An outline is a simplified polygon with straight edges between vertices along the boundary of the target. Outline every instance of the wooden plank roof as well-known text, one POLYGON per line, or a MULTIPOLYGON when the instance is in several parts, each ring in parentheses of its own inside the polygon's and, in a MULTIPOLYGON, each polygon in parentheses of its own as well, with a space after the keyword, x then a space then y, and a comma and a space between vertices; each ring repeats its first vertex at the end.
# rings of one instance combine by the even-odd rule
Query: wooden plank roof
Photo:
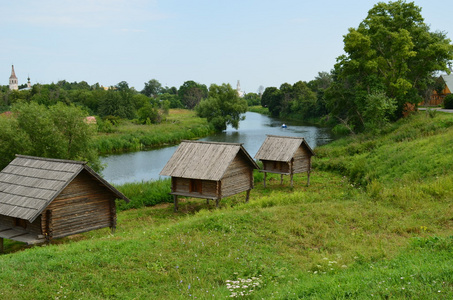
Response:
POLYGON ((303 137, 298 137, 281 136, 271 135, 267 135, 266 139, 263 143, 258 151, 255 156, 256 159, 262 160, 266 160, 287 162, 291 160, 295 153, 298 148, 302 145, 307 148, 310 153, 313 155, 315 154, 303 137))
POLYGON ((119 198, 129 202, 128 198, 118 191, 95 172, 84 162, 67 160, 44 158, 28 156, 16 155, 16 158, 0 172, 0 215, 23 219, 33 222, 40 214, 60 193, 82 170, 86 170, 96 180, 103 184, 119 198))
POLYGON ((232 161, 239 153, 243 153, 245 158, 249 161, 252 167, 258 169, 258 166, 241 144, 235 143, 227 143, 196 141, 182 141, 182 142, 162 170, 159 175, 194 179, 211 180, 217 181, 221 179, 232 161))

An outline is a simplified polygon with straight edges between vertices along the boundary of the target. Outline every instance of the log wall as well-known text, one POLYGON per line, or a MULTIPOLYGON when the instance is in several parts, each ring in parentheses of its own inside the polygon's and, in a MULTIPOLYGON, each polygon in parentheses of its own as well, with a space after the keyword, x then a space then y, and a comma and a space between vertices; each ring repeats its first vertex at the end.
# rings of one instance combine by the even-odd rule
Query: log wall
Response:
POLYGON ((311 154, 309 150, 304 147, 299 147, 296 152, 293 158, 294 159, 293 166, 293 172, 296 173, 301 173, 310 171, 311 165, 311 154))
POLYGON ((43 230, 43 234, 51 238, 56 238, 106 227, 115 227, 116 216, 114 199, 117 197, 111 191, 91 176, 86 171, 82 171, 60 194, 46 209, 42 214, 41 223, 43 230))
POLYGON ((290 167, 289 163, 276 161, 262 160, 263 164, 263 171, 266 171, 278 173, 290 173, 290 167))
POLYGON ((245 156, 244 158, 242 154, 238 154, 228 168, 221 180, 221 193, 222 197, 230 196, 253 188, 253 170, 247 162, 245 156))
POLYGON ((191 183, 190 182, 192 179, 176 177, 172 177, 172 192, 176 193, 180 193, 185 195, 202 198, 205 196, 210 198, 217 197, 217 182, 212 180, 201 180, 201 193, 195 191, 191 191, 190 187, 191 183))

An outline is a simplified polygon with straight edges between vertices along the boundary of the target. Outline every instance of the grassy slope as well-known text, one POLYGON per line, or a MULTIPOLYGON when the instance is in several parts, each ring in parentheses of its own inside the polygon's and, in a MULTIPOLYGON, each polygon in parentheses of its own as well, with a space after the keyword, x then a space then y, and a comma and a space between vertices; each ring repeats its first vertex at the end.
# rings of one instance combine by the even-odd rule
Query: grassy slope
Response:
POLYGON ((260 182, 261 174, 256 175, 257 182, 249 203, 244 205, 242 194, 222 200, 222 207, 217 211, 200 199, 189 199, 181 205, 181 212, 174 214, 169 204, 119 212, 117 232, 113 235, 107 230, 100 230, 60 240, 51 245, 16 251, 21 244, 8 242, 5 250, 10 253, 0 257, 0 298, 131 298, 180 298, 215 299, 229 296, 242 289, 250 291, 252 282, 256 285, 249 297, 255 299, 397 298, 444 299, 453 297, 453 267, 451 263, 453 215, 453 174, 450 167, 453 136, 453 115, 437 114, 434 119, 421 114, 397 124, 380 137, 363 136, 342 140, 318 149, 310 187, 304 186, 306 178, 303 174, 295 177, 296 188, 289 188, 287 177, 281 187, 275 175, 265 190, 260 182), (250 280, 240 284, 241 288, 232 288, 230 280, 250 280))

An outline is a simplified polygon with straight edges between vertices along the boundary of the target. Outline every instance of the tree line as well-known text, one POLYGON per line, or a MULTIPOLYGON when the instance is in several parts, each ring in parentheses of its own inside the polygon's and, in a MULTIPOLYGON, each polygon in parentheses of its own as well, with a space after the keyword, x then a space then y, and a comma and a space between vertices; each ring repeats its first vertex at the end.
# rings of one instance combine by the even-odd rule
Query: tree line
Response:
POLYGON ((334 122, 338 131, 356 132, 381 128, 390 122, 398 119, 412 110, 420 103, 424 102, 437 87, 439 71, 450 73, 450 64, 453 59, 453 47, 445 32, 431 32, 421 14, 421 8, 414 4, 399 0, 387 3, 379 2, 369 11, 367 17, 355 28, 350 28, 344 38, 344 54, 338 57, 336 63, 330 73, 321 72, 315 79, 309 82, 298 82, 292 85, 286 83, 278 87, 268 87, 264 92, 260 103, 268 109, 273 116, 298 115, 303 118, 323 118, 334 122))
MULTIPOLYGON (((0 111, 12 111, 14 118, 2 118, 0 148, 23 149, 22 153, 29 153, 42 156, 75 159, 93 159, 91 153, 73 150, 75 134, 65 134, 72 131, 66 128, 64 132, 60 132, 64 122, 51 113, 66 115, 69 111, 78 116, 96 115, 101 117, 102 122, 97 126, 98 130, 108 132, 120 119, 127 119, 140 124, 154 124, 163 121, 170 108, 181 108, 194 109, 200 117, 206 118, 218 132, 229 126, 237 127, 248 105, 260 105, 267 107, 271 116, 288 117, 305 120, 322 119, 331 123, 336 131, 353 133, 368 130, 376 130, 401 117, 429 96, 431 91, 439 88, 437 78, 440 71, 449 72, 450 63, 453 58, 453 46, 444 32, 431 32, 421 15, 421 8, 411 2, 399 1, 376 4, 357 28, 350 28, 344 36, 344 54, 337 58, 337 62, 330 72, 321 72, 310 82, 299 81, 293 84, 285 83, 277 87, 260 88, 259 93, 248 93, 242 99, 229 84, 207 86, 193 81, 186 81, 179 87, 163 87, 156 78, 149 80, 141 91, 136 90, 124 81, 106 89, 98 84, 90 85, 86 82, 68 82, 64 80, 50 84, 36 84, 29 90, 9 91, 7 86, 0 86, 0 111), (32 120, 38 117, 31 114, 29 107, 39 111, 43 118, 38 124, 46 134, 32 132, 33 127, 20 119, 27 116, 32 120), (54 131, 61 141, 43 141, 45 146, 35 147, 37 137, 44 137, 54 131), (24 139, 19 139, 10 134, 16 129, 24 139), (49 147, 53 149, 50 154, 49 147)), ((79 130, 88 130, 81 119, 72 125, 79 130)), ((2 156, 11 158, 10 154, 2 156)))

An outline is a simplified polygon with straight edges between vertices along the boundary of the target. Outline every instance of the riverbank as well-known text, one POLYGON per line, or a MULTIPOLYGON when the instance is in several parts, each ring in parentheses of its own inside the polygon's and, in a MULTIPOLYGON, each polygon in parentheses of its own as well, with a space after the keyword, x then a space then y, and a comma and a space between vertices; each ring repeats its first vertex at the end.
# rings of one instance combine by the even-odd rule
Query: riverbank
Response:
MULTIPOLYGON (((326 119, 326 115, 322 118, 313 118, 307 119, 297 114, 291 114, 287 115, 281 116, 281 119, 295 121, 299 121, 297 122, 303 121, 304 123, 316 126, 325 127, 334 127, 336 124, 331 121, 333 120, 326 119)), ((268 108, 260 106, 253 106, 248 108, 248 111, 254 112, 269 116, 271 115, 269 112, 268 108)))
POLYGON ((99 133, 95 138, 93 142, 99 154, 106 154, 135 151, 160 147, 168 145, 174 145, 185 139, 195 139, 204 137, 214 133, 213 127, 209 125, 205 119, 197 117, 194 111, 182 109, 171 109, 165 121, 159 124, 145 125, 134 124, 129 121, 122 121, 119 125, 113 126, 113 133, 99 133))
MULTIPOLYGON (((180 203, 180 211, 174 214, 172 205, 165 203, 149 207, 138 207, 118 213, 118 226, 115 235, 104 229, 58 240, 44 247, 20 248, 20 243, 6 241, 5 250, 8 254, 0 256, 2 290, 0 295, 5 298, 104 298, 219 299, 246 293, 250 299, 448 299, 453 297, 453 267, 450 260, 453 247, 453 207, 451 203, 453 196, 453 115, 442 113, 434 114, 419 113, 391 125, 379 135, 359 135, 338 140, 315 150, 310 186, 306 187, 306 174, 295 175, 292 189, 287 175, 282 185, 277 175, 263 188, 261 173, 255 173, 255 184, 249 203, 245 204, 243 194, 222 199, 220 210, 200 199, 186 199, 180 203)), ((133 202, 137 194, 150 199, 152 191, 137 186, 134 191, 122 190, 133 202)))

